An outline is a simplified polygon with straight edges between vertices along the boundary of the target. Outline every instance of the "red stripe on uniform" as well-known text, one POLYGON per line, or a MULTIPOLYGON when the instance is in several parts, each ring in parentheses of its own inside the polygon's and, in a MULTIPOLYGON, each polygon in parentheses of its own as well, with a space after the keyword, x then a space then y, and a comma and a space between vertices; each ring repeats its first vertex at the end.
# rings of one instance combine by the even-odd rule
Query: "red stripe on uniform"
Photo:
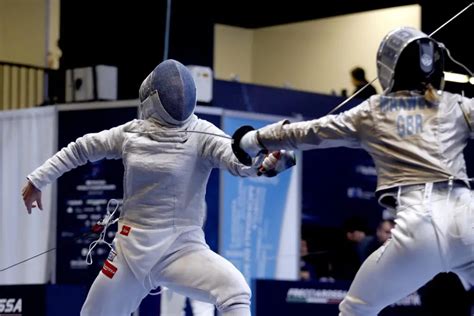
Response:
POLYGON ((121 234, 127 236, 128 236, 131 230, 131 227, 129 226, 124 225, 123 227, 122 225, 122 229, 120 233, 121 234))
POLYGON ((104 263, 104 265, 101 271, 108 277, 110 278, 114 278, 113 277, 117 270, 117 269, 118 268, 113 265, 107 260, 104 263))

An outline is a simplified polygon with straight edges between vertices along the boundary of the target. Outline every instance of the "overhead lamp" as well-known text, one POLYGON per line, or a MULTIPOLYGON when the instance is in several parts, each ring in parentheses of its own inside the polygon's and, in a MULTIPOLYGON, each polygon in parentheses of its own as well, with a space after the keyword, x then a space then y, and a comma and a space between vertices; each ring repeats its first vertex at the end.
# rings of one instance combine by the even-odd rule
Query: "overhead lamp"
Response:
POLYGON ((474 84, 474 80, 473 78, 469 78, 469 76, 463 74, 448 72, 444 72, 444 80, 447 81, 461 83, 466 83, 471 82, 469 83, 474 84))

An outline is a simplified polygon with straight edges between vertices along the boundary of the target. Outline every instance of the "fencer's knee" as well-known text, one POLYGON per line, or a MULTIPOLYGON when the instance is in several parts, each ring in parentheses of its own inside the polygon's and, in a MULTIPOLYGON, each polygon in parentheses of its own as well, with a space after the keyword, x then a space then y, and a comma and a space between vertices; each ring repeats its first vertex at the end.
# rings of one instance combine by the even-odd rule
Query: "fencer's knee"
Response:
POLYGON ((251 291, 248 285, 244 282, 245 283, 231 285, 223 291, 220 294, 217 300, 216 308, 222 313, 230 312, 232 310, 242 309, 246 309, 250 310, 251 295, 251 291))
POLYGON ((251 315, 250 310, 250 306, 244 305, 237 305, 220 311, 219 314, 221 316, 249 316, 251 315))
POLYGON ((235 315, 246 315, 245 311, 246 312, 250 312, 250 295, 239 295, 227 300, 221 304, 216 306, 221 315, 232 315, 235 314, 231 312, 236 312, 235 315), (237 313, 238 310, 241 313, 237 313))
POLYGON ((377 315, 378 308, 358 298, 348 295, 344 299, 339 305, 339 309, 340 313, 339 316, 373 316, 377 315))

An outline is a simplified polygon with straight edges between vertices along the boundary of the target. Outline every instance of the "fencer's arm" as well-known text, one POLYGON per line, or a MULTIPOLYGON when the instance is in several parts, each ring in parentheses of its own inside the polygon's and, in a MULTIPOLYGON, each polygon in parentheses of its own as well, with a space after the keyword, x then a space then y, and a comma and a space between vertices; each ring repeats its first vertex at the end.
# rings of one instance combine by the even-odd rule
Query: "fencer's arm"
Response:
POLYGON ((280 149, 295 150, 305 150, 319 148, 343 147, 360 148, 361 146, 360 142, 361 134, 368 131, 367 126, 370 130, 371 115, 370 117, 368 102, 367 101, 350 110, 337 115, 330 115, 314 120, 291 123, 287 120, 268 125, 255 131, 250 131, 243 136, 240 141, 240 148, 252 156, 264 149, 271 151, 280 149), (366 124, 365 128, 361 127, 366 124))
MULTIPOLYGON (((210 135, 204 138, 204 142, 202 144, 201 154, 204 159, 209 160, 214 168, 219 168, 228 170, 232 175, 244 177, 251 176, 257 176, 258 170, 251 166, 246 166, 239 162, 232 151, 231 144, 231 140, 219 137, 214 137, 210 135)), ((222 130, 209 123, 204 130, 206 132, 227 136, 222 130)))
POLYGON ((124 128, 128 125, 126 124, 96 133, 87 134, 79 138, 74 142, 69 143, 68 146, 63 148, 39 167, 27 176, 28 181, 32 183, 39 190, 46 185, 54 181, 66 172, 77 167, 85 164, 89 161, 93 162, 104 158, 111 159, 117 159, 121 158, 122 152, 122 145, 124 137, 124 128))

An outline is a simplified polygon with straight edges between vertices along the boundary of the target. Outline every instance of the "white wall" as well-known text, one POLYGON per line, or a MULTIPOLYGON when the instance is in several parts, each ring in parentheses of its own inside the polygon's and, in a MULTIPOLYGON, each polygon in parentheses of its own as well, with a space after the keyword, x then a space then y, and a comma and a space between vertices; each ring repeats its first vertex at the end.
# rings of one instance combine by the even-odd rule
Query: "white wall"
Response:
MULTIPOLYGON (((369 81, 377 76, 375 57, 378 46, 384 35, 393 28, 400 26, 411 26, 421 28, 421 8, 419 4, 365 12, 309 21, 256 29, 252 30, 240 29, 246 32, 253 32, 253 36, 246 36, 252 40, 252 44, 242 44, 243 36, 237 37, 236 42, 230 43, 237 32, 233 27, 231 32, 221 26, 216 26, 220 31, 215 33, 215 52, 224 51, 223 46, 232 47, 234 56, 239 55, 238 47, 252 48, 251 62, 246 58, 237 60, 241 64, 236 64, 235 57, 231 58, 223 54, 216 54, 215 58, 219 58, 219 62, 214 64, 214 71, 217 79, 229 79, 228 73, 238 73, 242 69, 252 68, 250 79, 252 83, 283 87, 287 86, 300 90, 317 92, 330 94, 333 89, 338 93, 343 89, 347 89, 349 93, 353 90, 350 81, 350 69, 357 65, 365 68, 369 81), (244 68, 241 63, 247 63, 244 68)), ((380 85, 375 85, 381 91, 380 85)), ((243 55, 249 54, 244 50, 243 55)))

